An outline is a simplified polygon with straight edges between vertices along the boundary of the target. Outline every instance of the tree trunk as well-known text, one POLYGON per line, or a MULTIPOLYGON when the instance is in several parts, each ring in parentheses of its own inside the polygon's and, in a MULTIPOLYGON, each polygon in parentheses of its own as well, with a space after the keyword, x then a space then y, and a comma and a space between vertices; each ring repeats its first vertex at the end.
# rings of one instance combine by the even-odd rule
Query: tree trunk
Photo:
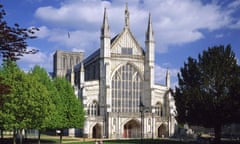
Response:
POLYGON ((14 128, 13 133, 13 144, 16 144, 16 130, 14 128))
POLYGON ((38 144, 40 144, 40 140, 41 130, 39 128, 38 133, 38 144))
POLYGON ((61 128, 60 133, 60 144, 62 144, 62 136, 63 130, 61 128))
POLYGON ((3 134, 3 130, 1 128, 0 132, 1 130, 1 139, 5 138, 4 137, 3 134))
POLYGON ((214 140, 214 144, 220 144, 221 142, 221 125, 215 125, 214 130, 215 136, 214 140))
POLYGON ((19 136, 20 144, 22 144, 23 137, 22 133, 22 129, 20 129, 18 133, 19 133, 19 136))
POLYGON ((24 132, 24 140, 27 140, 28 138, 28 134, 27 136, 28 132, 27 131, 29 130, 25 129, 24 132))

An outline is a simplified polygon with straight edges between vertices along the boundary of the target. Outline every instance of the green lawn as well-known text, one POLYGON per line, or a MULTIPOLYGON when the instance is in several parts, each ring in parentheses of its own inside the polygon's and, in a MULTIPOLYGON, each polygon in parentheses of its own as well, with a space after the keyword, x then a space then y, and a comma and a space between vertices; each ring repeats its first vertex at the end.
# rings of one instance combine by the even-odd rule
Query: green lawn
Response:
MULTIPOLYGON (((142 144, 197 144, 196 141, 185 142, 176 140, 164 139, 153 139, 155 140, 149 139, 145 139, 143 140, 142 140, 142 144)), ((84 143, 82 138, 77 138, 63 137, 63 144, 95 144, 95 140, 91 139, 86 139, 86 143, 85 141, 84 143)), ((106 140, 105 139, 104 144, 140 144, 141 142, 141 140, 139 139, 131 139, 127 140, 106 140)), ((58 144, 59 142, 59 137, 55 136, 54 137, 50 136, 45 136, 41 138, 41 144, 58 144)), ((3 138, 5 139, 0 139, 0 144, 11 144, 12 142, 12 138, 3 138)), ((29 139, 22 142, 25 144, 37 144, 37 139, 29 139)), ((240 144, 240 141, 225 141, 221 144, 240 144)))

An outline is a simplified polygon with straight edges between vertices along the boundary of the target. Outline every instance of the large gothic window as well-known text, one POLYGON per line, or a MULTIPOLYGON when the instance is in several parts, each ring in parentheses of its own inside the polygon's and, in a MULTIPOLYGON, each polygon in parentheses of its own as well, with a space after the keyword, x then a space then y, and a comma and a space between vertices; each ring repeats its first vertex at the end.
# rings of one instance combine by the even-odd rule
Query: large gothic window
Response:
POLYGON ((126 64, 118 69, 113 76, 112 81, 112 111, 115 112, 139 112, 139 108, 140 98, 142 94, 142 81, 139 73, 136 68, 129 64, 126 64))

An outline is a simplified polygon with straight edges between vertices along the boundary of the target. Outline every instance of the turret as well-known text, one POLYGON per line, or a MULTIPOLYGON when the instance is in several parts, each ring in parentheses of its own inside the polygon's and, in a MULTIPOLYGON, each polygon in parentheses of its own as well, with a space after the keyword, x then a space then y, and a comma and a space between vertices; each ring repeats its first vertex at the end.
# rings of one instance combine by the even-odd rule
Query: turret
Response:
POLYGON ((167 67, 166 78, 166 85, 169 89, 170 87, 170 73, 168 68, 167 67))
POLYGON ((104 37, 109 38, 110 36, 110 28, 109 27, 107 15, 106 9, 105 7, 104 12, 103 23, 101 29, 101 38, 106 38, 104 37))
POLYGON ((145 42, 146 53, 145 58, 145 63, 146 71, 147 75, 145 76, 146 80, 149 80, 150 82, 150 87, 152 88, 154 84, 154 63, 155 59, 154 54, 155 49, 154 34, 152 24, 151 15, 149 14, 148 24, 146 33, 145 42))
POLYGON ((100 35, 101 42, 101 46, 100 53, 101 57, 110 57, 110 30, 108 21, 106 8, 105 7, 104 12, 103 23, 101 29, 101 37, 100 35))
POLYGON ((144 73, 145 87, 144 94, 146 95, 145 100, 145 105, 150 106, 154 103, 153 99, 152 98, 154 94, 154 90, 153 92, 155 82, 154 75, 154 51, 155 47, 154 40, 153 30, 151 18, 151 16, 149 13, 148 26, 147 24, 147 29, 145 37, 145 60, 144 73), (150 99, 152 100, 149 100, 150 99))
POLYGON ((146 42, 150 42, 154 43, 154 34, 152 25, 151 14, 149 14, 148 25, 146 35, 146 42))
MULTIPOLYGON (((111 80, 110 82, 111 63, 110 59, 111 55, 111 43, 110 30, 108 20, 106 7, 104 10, 103 24, 102 22, 100 41, 100 69, 100 85, 99 104, 102 105, 111 105, 111 102, 109 97, 107 98, 106 96, 110 96, 110 86, 111 80)), ((104 115, 106 113, 106 109, 107 108, 103 107, 101 108, 100 109, 100 115, 104 115)), ((106 135, 105 133, 104 135, 106 135)))

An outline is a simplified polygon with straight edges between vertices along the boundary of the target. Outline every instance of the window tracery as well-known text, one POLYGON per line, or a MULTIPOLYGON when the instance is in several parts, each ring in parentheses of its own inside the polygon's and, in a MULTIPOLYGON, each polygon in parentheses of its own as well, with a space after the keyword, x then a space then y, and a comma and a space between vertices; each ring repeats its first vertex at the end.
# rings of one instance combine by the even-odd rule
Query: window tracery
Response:
POLYGON ((136 68, 129 64, 126 64, 118 69, 115 73, 112 78, 112 111, 115 112, 139 112, 139 104, 140 98, 142 94, 142 81, 139 73, 136 68))

